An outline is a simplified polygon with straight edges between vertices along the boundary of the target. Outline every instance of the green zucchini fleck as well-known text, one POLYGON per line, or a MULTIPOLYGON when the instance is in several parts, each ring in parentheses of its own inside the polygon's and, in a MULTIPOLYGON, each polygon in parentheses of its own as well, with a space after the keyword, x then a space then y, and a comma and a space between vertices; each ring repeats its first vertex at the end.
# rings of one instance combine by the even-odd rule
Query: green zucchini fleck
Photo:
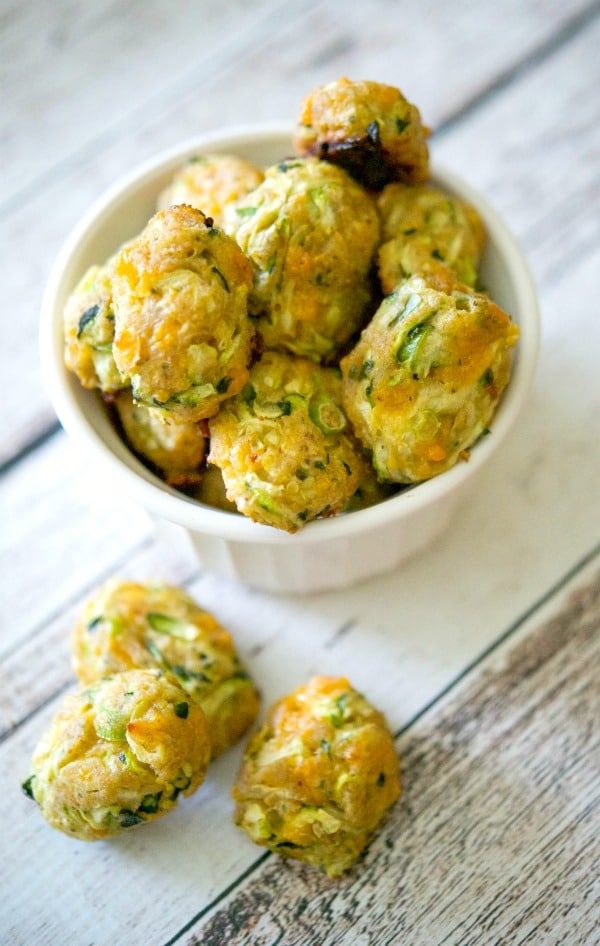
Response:
POLYGON ((99 305, 95 304, 84 311, 79 320, 77 335, 78 339, 86 329, 89 324, 94 321, 100 310, 99 305))
POLYGON ((153 641, 147 638, 144 643, 147 649, 153 658, 160 664, 164 666, 165 662, 164 657, 160 649, 155 645, 153 641))
POLYGON ((252 384, 249 381, 245 386, 242 391, 242 398, 248 407, 251 408, 257 396, 256 390, 252 384))
POLYGON ((160 792, 156 794, 149 794, 145 796, 142 802, 139 806, 138 810, 147 814, 153 814, 158 811, 160 799, 162 793, 160 792))
POLYGON ((337 697, 334 701, 335 710, 329 716, 330 721, 335 728, 340 728, 344 723, 346 712, 346 706, 349 696, 348 692, 344 692, 337 697))
POLYGON ((360 368, 358 375, 358 380, 363 380, 371 374, 374 368, 375 364, 373 359, 369 358, 364 361, 360 368))
POLYGON ((343 431, 347 423, 345 415, 339 406, 327 397, 318 395, 310 399, 308 410, 310 418, 317 427, 325 434, 335 434, 343 431))
POLYGON ((388 327, 392 328, 409 315, 416 310, 423 300, 420 295, 416 293, 412 293, 409 297, 401 310, 395 314, 389 323, 388 327))
POLYGON ((205 383, 191 386, 188 390, 174 395, 166 402, 157 402, 158 406, 166 407, 168 410, 170 403, 180 404, 189 407, 196 407, 208 398, 213 396, 216 392, 215 386, 209 382, 205 383))
POLYGON ((431 325, 427 322, 421 322, 411 327, 407 333, 402 343, 396 352, 396 360, 401 363, 406 364, 412 369, 416 368, 416 363, 421 349, 426 338, 432 330, 431 325))
POLYGON ((175 704, 174 707, 175 715, 182 719, 187 719, 189 711, 189 706, 188 702, 183 701, 175 704))
POLYGON ((166 634, 172 637, 188 641, 193 641, 198 637, 199 629, 193 624, 182 619, 159 613, 150 612, 146 614, 146 619, 151 628, 159 633, 166 634))
POLYGON ((230 289, 229 284, 226 278, 222 272, 215 266, 212 266, 212 272, 218 277, 227 293, 230 293, 230 289))
POLYGON ((119 711, 106 706, 101 706, 96 719, 95 728, 98 736, 109 741, 123 741, 126 737, 127 725, 130 719, 119 711))
POLYGON ((292 402, 289 396, 277 401, 265 401, 255 398, 252 404, 252 408, 256 416, 262 419, 274 419, 281 416, 289 416, 292 411, 292 402))
POLYGON ((191 779, 181 772, 181 775, 177 777, 176 781, 181 784, 173 784, 173 790, 171 796, 171 800, 175 800, 179 795, 180 793, 185 791, 191 783, 191 779))
POLYGON ((166 668, 180 679, 188 681, 193 680, 200 682, 210 682, 211 678, 201 671, 193 671, 179 664, 169 665, 166 661, 162 660, 166 668))
POLYGON ((218 394, 226 393, 232 381, 231 377, 224 376, 226 377, 221 378, 217 384, 215 389, 218 394))

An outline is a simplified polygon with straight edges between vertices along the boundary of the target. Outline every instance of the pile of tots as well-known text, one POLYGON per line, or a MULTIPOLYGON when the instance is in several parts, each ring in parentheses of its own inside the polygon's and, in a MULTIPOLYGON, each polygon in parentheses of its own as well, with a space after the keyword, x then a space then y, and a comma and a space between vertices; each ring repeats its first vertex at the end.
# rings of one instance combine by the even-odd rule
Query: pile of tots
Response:
MULTIPOLYGON (((85 607, 72 632, 72 664, 81 686, 67 697, 34 751, 30 775, 23 784, 24 792, 37 803, 48 824, 71 837, 87 841, 108 839, 173 811, 180 795, 189 796, 203 784, 211 761, 238 742, 257 719, 260 708, 260 693, 243 665, 230 633, 180 587, 112 579, 97 591, 85 607)), ((318 676, 276 702, 248 741, 234 787, 235 821, 254 842, 284 856, 299 859, 336 878, 356 862, 400 792, 398 762, 391 733, 384 717, 345 678, 318 676)))
POLYGON ((181 167, 157 199, 157 210, 142 231, 84 274, 64 308, 65 362, 85 387, 100 391, 126 444, 154 473, 195 499, 292 533, 311 520, 355 510, 451 469, 489 427, 509 377, 518 328, 479 286, 478 271, 486 236, 477 211, 429 182, 428 132, 417 110, 396 88, 374 82, 343 79, 315 89, 302 103, 293 136, 294 155, 265 170, 233 154, 198 154, 181 167))

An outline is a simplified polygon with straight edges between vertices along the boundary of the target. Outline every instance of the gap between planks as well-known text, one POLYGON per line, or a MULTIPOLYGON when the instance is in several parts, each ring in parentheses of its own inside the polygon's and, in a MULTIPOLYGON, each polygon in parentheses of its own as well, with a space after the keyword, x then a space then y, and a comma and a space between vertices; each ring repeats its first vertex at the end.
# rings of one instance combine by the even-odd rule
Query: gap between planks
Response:
POLYGON ((540 45, 499 75, 453 113, 437 125, 431 136, 440 138, 455 127, 457 123, 470 116, 489 102, 558 52, 593 23, 600 14, 600 2, 595 0, 590 6, 576 14, 559 28, 556 33, 545 39, 540 45))
MULTIPOLYGON (((494 698, 485 698, 485 691, 493 691, 495 682, 509 676, 515 690, 520 676, 524 679, 539 671, 565 647, 576 647, 569 624, 586 624, 582 614, 587 606, 592 610, 596 636, 600 627, 600 573, 597 569, 600 546, 596 546, 515 621, 405 725, 394 734, 405 766, 405 782, 411 775, 409 756, 416 758, 417 780, 421 754, 425 753, 438 716, 451 719, 454 727, 454 743, 466 745, 481 714, 494 714, 494 698), (567 602, 559 605, 558 612, 531 630, 531 624, 537 615, 553 605, 572 586, 567 602), (484 700, 468 699, 475 693, 484 693, 484 700), (424 734, 418 732, 419 723, 424 723, 424 734), (544 646, 544 636, 550 637, 550 645, 544 646), (410 740, 415 729, 415 744, 411 747, 410 740), (568 641, 564 632, 569 627, 568 641)), ((290 923, 279 931, 285 945, 317 943, 321 946, 346 943, 350 946, 375 943, 382 946, 384 939, 321 938, 326 929, 321 926, 318 940, 304 929, 303 939, 283 938, 309 909, 315 917, 326 918, 329 909, 333 937, 335 918, 328 906, 338 898, 352 900, 348 891, 354 882, 352 876, 342 881, 328 881, 316 872, 296 863, 291 867, 266 851, 244 873, 163 945, 212 946, 226 942, 243 946, 280 943, 271 926, 268 939, 255 939, 255 924, 262 922, 257 913, 269 924, 268 910, 281 895, 280 908, 285 904, 290 923), (295 914, 290 913, 294 898, 290 885, 296 891, 306 888, 306 894, 297 900, 295 914), (252 925, 247 939, 240 918, 252 925), (183 937, 199 924, 198 933, 183 941, 183 937), (277 870, 286 874, 286 880, 278 882, 277 870), (262 878, 262 867, 267 873, 266 880, 262 878), (268 903, 269 894, 273 896, 273 903, 268 903)), ((376 874, 378 860, 390 860, 394 848, 393 826, 385 826, 377 845, 378 853, 368 868, 359 867, 359 872, 367 870, 370 876, 376 874)), ((442 940, 466 946, 467 938, 451 939, 451 933, 442 940)), ((422 941, 402 939, 405 946, 422 941)), ((385 943, 396 943, 395 933, 385 943)), ((474 939, 473 943, 489 943, 493 941, 474 939)), ((439 806, 441 800, 437 795, 433 802, 439 806)), ((356 936, 351 925, 348 936, 356 936)), ((360 872, 356 883, 362 884, 360 872)))

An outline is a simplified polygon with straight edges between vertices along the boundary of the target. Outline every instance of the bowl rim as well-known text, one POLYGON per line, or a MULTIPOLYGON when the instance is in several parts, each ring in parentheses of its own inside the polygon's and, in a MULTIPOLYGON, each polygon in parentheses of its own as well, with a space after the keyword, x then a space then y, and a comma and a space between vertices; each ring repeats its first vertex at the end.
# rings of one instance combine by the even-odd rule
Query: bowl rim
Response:
POLYGON ((298 546, 360 535, 364 528, 371 529, 410 515, 449 496, 489 461, 511 429, 532 388, 540 342, 540 315, 534 279, 518 242, 502 217, 480 192, 455 172, 432 160, 430 178, 475 205, 482 218, 488 234, 511 273, 521 313, 527 313, 527 319, 516 319, 520 332, 511 379, 495 415, 490 434, 479 439, 466 462, 365 509, 308 523, 294 535, 253 521, 242 515, 206 506, 165 484, 139 461, 125 446, 120 457, 106 444, 81 405, 75 390, 85 390, 63 364, 62 311, 58 306, 58 297, 73 286, 72 261, 83 240, 101 229, 115 202, 126 197, 128 191, 142 188, 201 149, 235 152, 280 139, 291 144, 292 124, 272 121, 253 124, 235 124, 191 137, 165 149, 120 177, 92 203, 71 231, 58 254, 48 278, 42 300, 39 339, 42 372, 46 387, 61 425, 74 441, 91 449, 105 476, 149 513, 193 531, 245 543, 263 543, 298 546))

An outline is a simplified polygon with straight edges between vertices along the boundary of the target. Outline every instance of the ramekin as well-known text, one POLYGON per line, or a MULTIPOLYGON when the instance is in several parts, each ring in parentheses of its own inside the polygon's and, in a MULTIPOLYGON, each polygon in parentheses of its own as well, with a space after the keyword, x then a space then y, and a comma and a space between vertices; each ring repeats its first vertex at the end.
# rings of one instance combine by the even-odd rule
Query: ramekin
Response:
POLYGON ((64 244, 50 275, 42 302, 40 348, 45 383, 60 422, 100 474, 100 480, 106 490, 127 495, 149 513, 165 537, 176 533, 190 542, 202 568, 215 571, 263 591, 302 594, 340 588, 395 569, 431 543, 445 531, 485 465, 491 461, 518 418, 530 392, 539 350, 539 310, 534 282, 519 244, 490 202, 456 174, 432 164, 432 181, 475 206, 485 223, 488 239, 480 273, 492 299, 508 312, 520 328, 512 376, 487 436, 475 443, 469 461, 372 507, 333 518, 311 522, 293 535, 193 501, 157 478, 131 453, 112 426, 99 395, 82 387, 64 365, 62 316, 66 299, 89 265, 103 262, 122 242, 138 233, 155 211, 157 196, 186 158, 199 153, 233 153, 266 167, 293 153, 290 125, 270 123, 255 126, 238 126, 193 138, 143 164, 113 185, 86 213, 64 244))

